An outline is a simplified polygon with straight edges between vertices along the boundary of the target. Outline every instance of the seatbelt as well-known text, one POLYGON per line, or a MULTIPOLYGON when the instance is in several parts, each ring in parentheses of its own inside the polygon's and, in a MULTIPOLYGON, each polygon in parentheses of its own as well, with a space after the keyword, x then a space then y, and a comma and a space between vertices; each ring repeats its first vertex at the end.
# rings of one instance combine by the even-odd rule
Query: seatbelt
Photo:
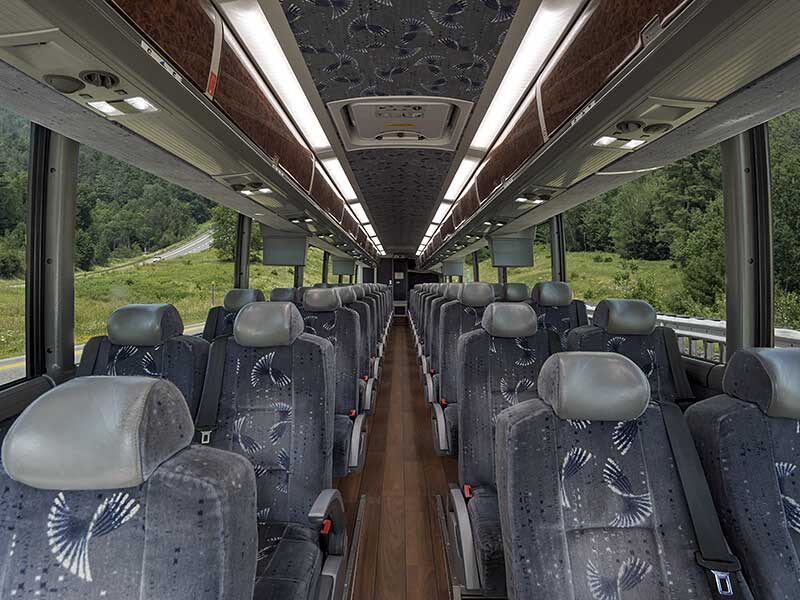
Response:
POLYGON ((663 419, 694 529, 699 549, 695 556, 697 563, 705 570, 713 598, 721 600, 730 600, 748 597, 743 590, 735 590, 734 585, 735 574, 741 571, 741 566, 737 557, 729 550, 700 460, 690 432, 679 407, 672 402, 662 402, 660 406, 663 419))
POLYGON ((93 375, 97 361, 98 355, 104 336, 98 336, 90 339, 84 346, 76 373, 76 376, 86 376, 93 375))
POLYGON ((216 339, 210 346, 207 369, 202 393, 195 420, 195 441, 205 445, 209 444, 213 433, 216 429, 217 425, 218 414, 227 349, 228 337, 216 339))
POLYGON ((663 328, 665 346, 667 351, 671 374, 679 400, 694 400, 694 394, 692 390, 682 366, 682 362, 677 340, 675 333, 671 328, 663 328))

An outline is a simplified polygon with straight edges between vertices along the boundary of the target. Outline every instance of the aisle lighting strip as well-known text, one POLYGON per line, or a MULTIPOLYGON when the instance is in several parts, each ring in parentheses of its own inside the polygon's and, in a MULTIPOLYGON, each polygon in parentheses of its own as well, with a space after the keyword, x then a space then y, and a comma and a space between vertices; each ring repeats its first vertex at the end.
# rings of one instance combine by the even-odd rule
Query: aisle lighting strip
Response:
MULTIPOLYGON (((316 154, 321 155, 333 152, 331 145, 310 103, 271 26, 256 0, 223 0, 218 5, 245 44, 272 88, 291 117, 290 129, 296 126, 316 154)), ((341 197, 345 200, 362 226, 369 225, 369 220, 360 203, 348 204, 358 199, 352 183, 337 157, 319 159, 325 171, 341 197)), ((386 254, 376 234, 369 236, 381 254, 386 254)), ((230 43, 236 40, 225 40, 230 43)))
MULTIPOLYGON (((472 182, 485 156, 491 147, 510 131, 533 98, 533 91, 524 98, 532 83, 561 37, 562 33, 583 3, 569 0, 543 0, 532 20, 469 146, 468 155, 464 157, 434 217, 433 224, 440 225, 450 208, 472 182)), ((423 252, 430 241, 423 239, 417 255, 423 252)))

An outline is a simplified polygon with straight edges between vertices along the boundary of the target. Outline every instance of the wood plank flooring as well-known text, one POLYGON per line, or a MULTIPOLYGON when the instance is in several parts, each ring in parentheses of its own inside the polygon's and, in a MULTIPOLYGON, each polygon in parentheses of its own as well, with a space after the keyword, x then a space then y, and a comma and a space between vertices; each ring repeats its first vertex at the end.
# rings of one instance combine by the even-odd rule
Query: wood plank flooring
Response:
POLYGON ((434 501, 436 493, 446 497, 448 481, 457 481, 457 463, 454 459, 440 457, 434 452, 429 410, 425 403, 410 329, 403 318, 396 318, 388 341, 377 408, 369 423, 369 435, 365 465, 361 473, 337 480, 336 484, 343 494, 351 525, 360 495, 366 495, 365 517, 360 557, 354 584, 354 600, 408 600, 427 599, 446 600, 448 596, 443 553, 434 501))

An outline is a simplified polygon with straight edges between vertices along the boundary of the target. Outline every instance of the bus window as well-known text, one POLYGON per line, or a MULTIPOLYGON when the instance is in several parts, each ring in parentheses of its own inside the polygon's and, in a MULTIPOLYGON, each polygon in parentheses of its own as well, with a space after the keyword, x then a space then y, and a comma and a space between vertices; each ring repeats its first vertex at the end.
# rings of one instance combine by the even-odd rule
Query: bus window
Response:
POLYGON ((118 307, 132 303, 170 303, 178 307, 188 334, 200 332, 209 307, 220 303, 223 295, 230 288, 233 274, 232 258, 220 257, 213 246, 212 203, 199 196, 83 145, 81 149, 76 209, 75 264, 75 324, 76 362, 79 362, 83 343, 93 336, 105 334, 107 317, 118 307))
POLYGON ((0 108, 0 315, 0 386, 26 377, 25 285, 26 253, 26 200, 28 173, 28 159, 30 132, 30 123, 0 108))
POLYGON ((585 301, 590 307, 605 298, 637 298, 649 302, 659 314, 661 323, 687 334, 678 337, 682 353, 715 361, 724 360, 725 320, 725 232, 719 148, 712 147, 653 172, 571 210, 565 214, 566 259, 567 279, 576 297, 585 301))
POLYGON ((774 311, 774 319, 776 331, 775 346, 800 346, 800 274, 796 266, 800 263, 800 179, 800 111, 793 111, 774 119, 769 123, 773 225, 774 311))

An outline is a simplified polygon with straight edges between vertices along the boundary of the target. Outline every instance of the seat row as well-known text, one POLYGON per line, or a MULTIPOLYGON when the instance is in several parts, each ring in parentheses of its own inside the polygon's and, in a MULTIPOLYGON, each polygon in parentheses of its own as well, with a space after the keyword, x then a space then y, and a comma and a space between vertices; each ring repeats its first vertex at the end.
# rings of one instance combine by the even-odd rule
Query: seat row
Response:
POLYGON ((258 290, 236 290, 225 299, 225 313, 234 313, 229 334, 215 337, 212 342, 184 335, 180 317, 172 305, 141 305, 119 308, 109 320, 108 335, 91 340, 84 350, 77 377, 40 397, 16 421, 3 443, 5 491, 0 494, 0 545, 10 550, 3 563, 3 598, 44 590, 60 598, 208 598, 212 599, 341 598, 348 550, 347 528, 341 494, 332 488, 333 475, 349 473, 363 461, 364 414, 357 407, 342 415, 346 389, 351 406, 360 407, 357 370, 360 329, 358 313, 341 305, 356 293, 349 288, 306 290, 302 298, 305 314, 316 316, 316 336, 294 302, 264 302, 258 290), (236 307, 236 299, 256 300, 236 307), (345 363, 354 365, 348 378, 345 363))

